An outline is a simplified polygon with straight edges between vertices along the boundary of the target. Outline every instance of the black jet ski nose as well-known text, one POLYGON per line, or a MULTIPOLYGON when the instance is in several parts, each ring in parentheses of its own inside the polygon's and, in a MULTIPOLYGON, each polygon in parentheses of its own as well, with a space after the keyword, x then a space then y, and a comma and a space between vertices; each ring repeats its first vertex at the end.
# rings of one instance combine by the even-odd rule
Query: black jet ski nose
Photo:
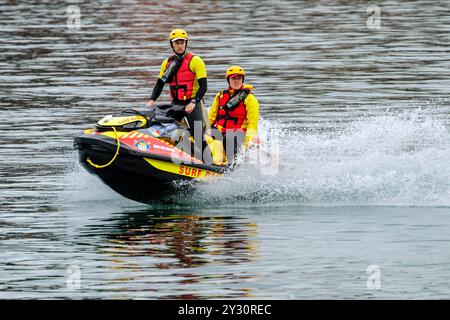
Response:
POLYGON ((221 161, 211 164, 195 157, 195 153, 192 141, 181 134, 186 131, 184 126, 172 115, 178 112, 182 113, 184 106, 172 104, 142 109, 130 109, 115 115, 110 115, 103 118, 98 122, 95 128, 86 130, 74 138, 74 147, 78 150, 79 160, 86 170, 97 176, 106 184, 121 195, 133 200, 144 202, 175 192, 176 181, 197 180, 220 175, 228 171, 228 166, 221 161), (183 137, 177 141, 173 137, 183 137))

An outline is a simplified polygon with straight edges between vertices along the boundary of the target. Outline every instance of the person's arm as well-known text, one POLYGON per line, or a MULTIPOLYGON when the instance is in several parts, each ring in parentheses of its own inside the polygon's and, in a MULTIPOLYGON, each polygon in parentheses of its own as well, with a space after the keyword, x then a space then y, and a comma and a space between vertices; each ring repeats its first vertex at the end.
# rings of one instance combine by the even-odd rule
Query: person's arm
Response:
POLYGON ((165 84, 160 78, 158 78, 156 83, 154 87, 151 95, 150 100, 156 101, 160 95, 162 91, 165 84))
POLYGON ((211 107, 209 111, 209 117, 210 125, 214 125, 213 124, 216 119, 218 110, 219 103, 220 91, 215 97, 215 98, 211 107))
POLYGON ((162 79, 163 76, 165 71, 168 60, 168 58, 162 62, 160 70, 159 77, 152 91, 152 93, 150 99, 147 104, 150 108, 153 104, 159 97, 163 89, 165 83, 162 79))
POLYGON ((253 139, 257 135, 259 116, 259 105, 258 101, 254 95, 250 94, 246 97, 245 102, 247 113, 247 129, 244 144, 247 146, 253 139))
POLYGON ((203 60, 198 56, 194 56, 191 61, 190 67, 192 72, 194 72, 196 76, 199 85, 199 89, 197 90, 196 94, 193 98, 195 104, 198 104, 202 98, 203 98, 207 91, 207 77, 206 66, 203 60))
POLYGON ((198 79, 199 87, 194 99, 196 104, 198 104, 202 98, 203 98, 206 93, 207 89, 207 79, 206 77, 204 78, 198 79))

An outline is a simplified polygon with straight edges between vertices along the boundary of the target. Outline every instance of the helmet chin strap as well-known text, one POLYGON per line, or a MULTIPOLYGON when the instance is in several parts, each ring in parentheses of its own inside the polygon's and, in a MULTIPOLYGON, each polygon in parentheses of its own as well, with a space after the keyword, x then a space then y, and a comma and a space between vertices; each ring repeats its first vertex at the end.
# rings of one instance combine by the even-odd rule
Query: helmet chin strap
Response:
POLYGON ((171 47, 176 56, 178 56, 180 58, 184 56, 187 50, 188 42, 188 40, 185 40, 186 43, 185 48, 185 49, 182 54, 180 54, 176 53, 175 49, 174 48, 173 43, 171 40, 170 43, 171 47))

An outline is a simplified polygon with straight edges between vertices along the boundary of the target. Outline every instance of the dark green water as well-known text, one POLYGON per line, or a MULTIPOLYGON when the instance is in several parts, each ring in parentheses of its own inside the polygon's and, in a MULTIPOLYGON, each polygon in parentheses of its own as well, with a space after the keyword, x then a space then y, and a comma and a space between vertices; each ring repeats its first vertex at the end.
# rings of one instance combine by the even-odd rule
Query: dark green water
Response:
MULTIPOLYGON (((74 3, 62 1, 2 1, 0 14, 0 298, 146 298, 151 299, 174 298, 263 298, 300 299, 345 298, 431 299, 448 297, 450 177, 450 132, 448 124, 450 80, 450 8, 447 1, 380 1, 381 19, 380 29, 371 27, 365 1, 166 1, 95 1, 76 2, 81 12, 80 28, 68 28, 67 8, 74 3), (138 204, 122 198, 79 167, 72 146, 73 135, 92 126, 102 115, 145 104, 164 58, 171 53, 166 37, 173 27, 184 27, 191 35, 190 48, 207 63, 209 89, 205 99, 209 105, 217 91, 225 88, 224 68, 235 63, 244 67, 261 105, 261 135, 275 132, 280 142, 276 147, 280 162, 268 172, 257 166, 244 166, 223 180, 200 185, 196 191, 175 197, 174 205, 138 204)), ((160 101, 168 101, 166 91, 160 101)))

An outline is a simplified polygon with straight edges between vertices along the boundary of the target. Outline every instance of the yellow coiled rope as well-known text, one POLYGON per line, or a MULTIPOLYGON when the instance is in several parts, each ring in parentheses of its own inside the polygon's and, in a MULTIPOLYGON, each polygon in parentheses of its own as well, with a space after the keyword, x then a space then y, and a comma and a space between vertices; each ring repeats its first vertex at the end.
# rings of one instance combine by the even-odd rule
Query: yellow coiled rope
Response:
POLYGON ((119 154, 120 144, 119 138, 116 130, 115 127, 112 127, 115 134, 115 136, 117 144, 117 148, 115 153, 112 159, 106 164, 102 165, 98 165, 92 162, 88 156, 87 161, 91 166, 92 166, 98 169, 104 168, 107 167, 112 164, 118 155, 119 154))

